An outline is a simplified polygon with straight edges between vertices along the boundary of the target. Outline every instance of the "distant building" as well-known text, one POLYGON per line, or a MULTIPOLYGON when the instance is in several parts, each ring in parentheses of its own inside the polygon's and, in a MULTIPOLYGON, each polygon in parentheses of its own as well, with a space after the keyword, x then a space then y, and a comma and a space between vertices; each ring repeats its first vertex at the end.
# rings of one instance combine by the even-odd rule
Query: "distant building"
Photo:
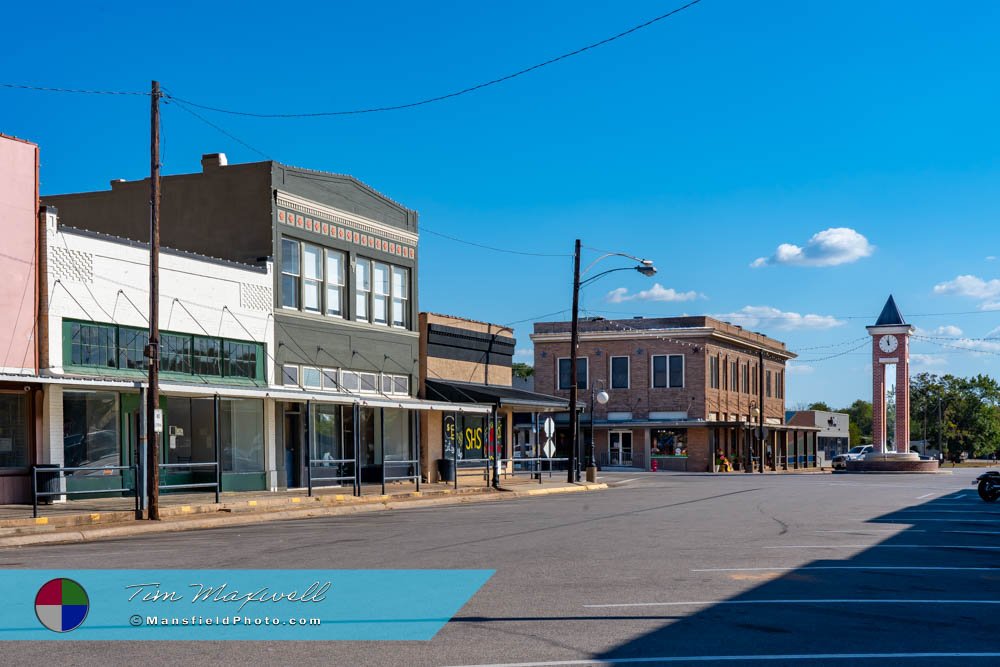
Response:
POLYGON ((860 443, 850 443, 849 436, 849 424, 850 416, 844 413, 810 410, 789 412, 787 422, 792 425, 805 426, 814 426, 820 429, 817 434, 818 440, 818 452, 821 458, 821 465, 830 462, 834 456, 844 453, 852 446, 860 443))
MULTIPOLYGON (((815 427, 798 428, 784 424, 786 361, 795 357, 781 341, 705 316, 668 318, 613 320, 598 318, 582 320, 579 327, 578 375, 579 401, 588 405, 581 421, 583 453, 593 436, 599 465, 650 468, 654 460, 658 469, 712 471, 720 452, 740 469, 759 464, 762 455, 767 468, 815 466, 815 427), (606 406, 591 399, 603 389, 610 396, 606 406), (761 408, 765 430, 762 447, 758 430, 761 408)), ((533 329, 535 390, 539 392, 568 398, 570 386, 570 322, 538 322, 533 329)), ((569 451, 567 415, 556 439, 562 457, 569 451)))

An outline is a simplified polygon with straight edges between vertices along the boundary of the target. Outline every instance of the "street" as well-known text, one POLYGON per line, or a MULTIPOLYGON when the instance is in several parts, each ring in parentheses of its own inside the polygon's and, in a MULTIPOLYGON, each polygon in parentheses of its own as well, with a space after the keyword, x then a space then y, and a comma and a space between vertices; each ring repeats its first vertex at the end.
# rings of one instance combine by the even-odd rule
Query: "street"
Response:
POLYGON ((12 665, 202 664, 485 665, 708 664, 721 660, 751 664, 852 664, 983 665, 1000 663, 1000 507, 982 503, 971 485, 977 470, 957 469, 950 475, 733 475, 605 474, 601 480, 616 485, 605 491, 284 522, 85 544, 0 551, 0 568, 488 568, 497 572, 431 642, 268 642, 264 627, 259 642, 143 643, 66 642, 6 643, 3 663, 12 665))

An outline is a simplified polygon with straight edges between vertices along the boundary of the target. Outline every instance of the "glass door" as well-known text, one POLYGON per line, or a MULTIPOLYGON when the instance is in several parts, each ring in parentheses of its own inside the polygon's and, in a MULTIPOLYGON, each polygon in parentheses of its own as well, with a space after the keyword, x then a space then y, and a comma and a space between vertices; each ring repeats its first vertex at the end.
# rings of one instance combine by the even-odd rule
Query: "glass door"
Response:
POLYGON ((632 463, 632 433, 628 431, 611 431, 609 435, 610 441, 610 465, 615 466, 630 466, 632 463))

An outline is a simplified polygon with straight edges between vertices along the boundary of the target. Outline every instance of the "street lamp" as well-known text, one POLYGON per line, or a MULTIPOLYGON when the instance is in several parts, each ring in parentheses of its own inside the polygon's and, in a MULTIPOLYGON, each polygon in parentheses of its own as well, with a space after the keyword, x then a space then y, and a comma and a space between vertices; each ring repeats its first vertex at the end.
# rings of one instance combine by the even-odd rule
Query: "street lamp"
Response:
POLYGON ((748 436, 747 441, 744 443, 745 453, 743 464, 743 469, 744 473, 753 473, 753 462, 752 462, 754 446, 753 442, 754 436, 754 431, 751 425, 756 422, 760 414, 760 411, 755 400, 751 400, 749 404, 750 422, 747 426, 748 436))
POLYGON ((576 450, 579 444, 579 425, 577 417, 578 377, 578 344, 579 340, 578 317, 580 288, 611 272, 626 270, 634 270, 647 277, 653 276, 657 271, 651 260, 639 258, 628 254, 615 252, 607 253, 596 259, 583 271, 584 275, 600 261, 612 256, 625 257, 638 263, 634 266, 611 269, 594 275, 581 282, 580 260, 581 242, 578 238, 575 242, 571 333, 570 368, 570 444, 568 462, 568 483, 580 482, 576 459, 576 450))
POLYGON ((597 469, 595 449, 594 413, 595 401, 603 406, 608 403, 610 397, 608 393, 604 388, 605 384, 603 380, 595 380, 591 385, 590 420, 591 431, 586 466, 586 478, 587 482, 596 482, 596 475, 597 469), (600 383, 602 388, 598 393, 597 389, 597 383, 600 383))

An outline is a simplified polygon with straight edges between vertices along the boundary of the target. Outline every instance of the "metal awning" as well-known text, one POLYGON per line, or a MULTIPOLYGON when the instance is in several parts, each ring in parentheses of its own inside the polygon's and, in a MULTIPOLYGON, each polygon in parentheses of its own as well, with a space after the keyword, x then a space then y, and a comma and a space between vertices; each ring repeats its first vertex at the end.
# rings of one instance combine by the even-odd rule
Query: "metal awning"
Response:
POLYGON ((404 409, 434 411, 471 413, 488 414, 493 410, 493 406, 474 403, 458 403, 427 400, 407 397, 375 396, 359 396, 358 403, 363 407, 400 408, 404 409))
POLYGON ((429 399, 438 399, 461 404, 479 403, 536 412, 569 412, 569 401, 559 397, 532 392, 508 386, 489 385, 437 379, 433 380, 427 379, 425 383, 426 394, 429 399))

